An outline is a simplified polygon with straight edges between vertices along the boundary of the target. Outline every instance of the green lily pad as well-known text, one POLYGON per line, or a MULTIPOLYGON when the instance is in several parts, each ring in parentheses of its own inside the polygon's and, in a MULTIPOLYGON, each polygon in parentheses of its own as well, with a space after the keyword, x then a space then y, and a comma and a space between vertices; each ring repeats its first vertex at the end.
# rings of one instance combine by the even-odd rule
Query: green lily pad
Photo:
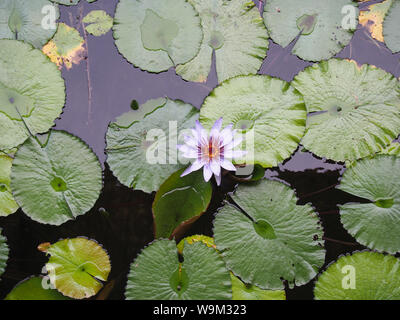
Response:
POLYGON ((93 207, 99 196, 102 188, 102 170, 98 158, 82 140, 63 131, 51 131, 43 146, 34 138, 30 138, 20 147, 15 156, 11 176, 11 189, 16 200, 22 209, 31 219, 46 224, 59 225, 87 212, 93 207))
POLYGON ((58 7, 53 5, 49 0, 2 0, 0 4, 0 39, 22 40, 31 44, 36 48, 40 48, 50 40, 56 31, 56 27, 52 28, 44 24, 42 27, 42 22, 46 23, 46 14, 42 13, 43 7, 50 6, 54 7, 54 26, 56 26, 56 21, 59 17, 59 11, 58 7))
MULTIPOLYGON (((211 128, 214 122, 223 116, 223 126, 232 123, 239 133, 244 135, 246 147, 242 149, 248 151, 245 161, 248 164, 258 164, 264 167, 273 167, 290 157, 297 148, 304 133, 306 120, 306 111, 302 96, 286 82, 269 76, 261 75, 243 76, 230 79, 219 86, 206 98, 200 112, 200 121, 205 128, 211 128)), ((244 162, 240 158, 236 163, 244 162)))
POLYGON ((6 238, 1 234, 2 230, 0 227, 0 276, 4 273, 6 266, 8 258, 9 250, 6 242, 6 238))
POLYGON ((106 282, 111 269, 110 259, 106 251, 95 241, 79 237, 72 239, 64 239, 53 244, 45 243, 39 245, 38 249, 43 252, 50 255, 49 261, 46 265, 46 269, 50 278, 51 284, 60 292, 64 295, 72 298, 79 299, 88 298, 97 294, 103 286, 103 282, 106 282))
POLYGON ((171 238, 177 236, 182 230, 200 217, 207 209, 211 200, 212 192, 212 187, 210 182, 205 182, 203 176, 203 172, 199 170, 183 177, 181 175, 185 169, 180 169, 169 177, 160 187, 156 194, 152 207, 154 219, 155 238, 171 238))
POLYGON ((287 47, 300 34, 299 38, 292 50, 292 53, 305 60, 312 61, 318 61, 331 58, 339 52, 349 43, 358 24, 358 15, 359 11, 356 3, 350 0, 306 0, 302 1, 294 0, 268 0, 264 8, 264 21, 272 40, 283 47, 287 47), (342 25, 343 22, 347 23, 346 12, 354 19, 354 24, 345 29, 342 25), (346 8, 353 9, 347 12, 346 8))
POLYGON ((357 252, 350 255, 340 257, 337 261, 329 266, 319 277, 314 290, 315 299, 320 300, 400 300, 400 260, 392 256, 373 252, 357 252))
POLYGON ((400 36, 398 31, 400 27, 400 1, 395 0, 392 4, 384 20, 383 26, 383 30, 384 40, 388 48, 394 53, 399 52, 400 50, 400 36))
POLYGON ((128 279, 125 295, 127 300, 211 300, 224 300, 231 299, 231 282, 229 274, 224 262, 215 249, 208 247, 201 242, 197 242, 183 248, 183 262, 180 263, 176 246, 175 241, 165 240, 157 240, 144 249, 132 264, 128 279))
POLYGON ((95 36, 100 36, 105 34, 112 28, 113 24, 113 18, 107 14, 104 10, 93 10, 84 17, 83 22, 83 23, 87 24, 85 28, 87 32, 95 36))
POLYGON ((400 110, 399 83, 395 77, 385 71, 372 66, 366 65, 359 67, 356 63, 344 60, 333 59, 308 67, 293 80, 292 85, 303 94, 309 116, 307 122, 307 129, 302 141, 304 147, 318 156, 337 161, 356 160, 376 153, 387 147, 400 133, 400 110))
POLYGON ((239 75, 256 74, 260 68, 267 53, 268 45, 268 35, 258 10, 252 1, 244 0, 237 0, 233 1, 221 0, 212 1, 206 0, 188 0, 199 13, 201 19, 204 35, 204 39, 199 54, 192 60, 184 65, 178 66, 176 70, 185 80, 199 82, 205 82, 210 72, 213 52, 215 51, 217 76, 219 82, 239 75))
POLYGON ((356 196, 370 200, 372 203, 350 203, 339 206, 341 218, 344 227, 360 243, 372 249, 393 253, 400 252, 400 157, 385 155, 379 155, 374 158, 359 160, 346 170, 340 184, 337 188, 356 196))
POLYGON ((33 134, 47 132, 54 124, 54 120, 61 114, 65 101, 65 85, 60 72, 54 64, 49 61, 43 53, 38 50, 33 49, 31 45, 19 41, 11 40, 0 40, 0 150, 9 150, 23 143, 28 138, 29 134, 26 125, 33 134))
POLYGON ((34 276, 24 280, 17 284, 12 290, 6 297, 5 300, 70 300, 70 298, 66 297, 56 290, 49 288, 45 289, 42 282, 46 280, 41 277, 34 276))
POLYGON ((106 138, 107 142, 107 161, 113 173, 121 183, 129 187, 147 192, 157 191, 163 182, 172 174, 184 166, 177 161, 177 147, 169 144, 170 141, 175 141, 180 132, 184 129, 193 128, 198 117, 198 110, 192 106, 183 102, 166 99, 158 99, 149 101, 137 110, 133 110, 120 117, 109 125, 106 138), (173 129, 176 123, 177 131, 173 130, 169 131, 170 124, 173 129))
POLYGON ((390 145, 380 152, 380 154, 384 154, 400 156, 400 143, 398 142, 394 142, 390 144, 390 145))
POLYGON ((186 63, 191 60, 198 54, 203 37, 200 18, 191 4, 184 0, 144 1, 120 0, 116 8, 113 31, 116 45, 120 52, 126 59, 137 67, 152 72, 161 72, 180 64, 186 63))
POLYGON ((325 256, 322 237, 323 233, 318 224, 319 220, 310 205, 296 205, 297 199, 293 190, 281 183, 274 181, 264 180, 250 184, 239 185, 232 197, 238 207, 227 203, 218 213, 214 221, 214 237, 217 248, 222 254, 230 270, 244 282, 255 285, 262 289, 284 290, 283 280, 287 280, 289 287, 299 286, 307 283, 316 275, 319 268, 324 264, 325 256))
POLYGON ((261 289, 256 286, 243 283, 240 279, 231 274, 232 288, 232 300, 286 300, 286 295, 284 290, 265 290, 261 289))
POLYGON ((12 195, 10 187, 10 178, 12 162, 12 158, 6 155, 0 155, 0 216, 7 216, 17 211, 18 207, 19 208, 12 195))

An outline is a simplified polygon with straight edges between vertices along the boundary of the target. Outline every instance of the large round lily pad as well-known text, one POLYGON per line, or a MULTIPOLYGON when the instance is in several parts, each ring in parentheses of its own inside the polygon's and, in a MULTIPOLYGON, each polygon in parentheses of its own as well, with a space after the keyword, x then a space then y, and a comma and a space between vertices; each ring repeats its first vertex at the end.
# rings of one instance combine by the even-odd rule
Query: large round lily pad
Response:
POLYGON ((233 1, 223 0, 217 0, 213 1, 205 0, 188 0, 200 14, 204 35, 204 39, 199 54, 190 62, 177 67, 176 71, 187 81, 205 82, 209 74, 211 68, 213 51, 215 51, 217 76, 219 82, 238 75, 255 74, 259 70, 264 59, 268 48, 268 35, 259 12, 255 5, 252 1, 244 0, 237 0, 233 1))
POLYGON ((216 216, 214 223, 214 237, 217 248, 223 256, 229 269, 244 282, 255 285, 263 289, 284 289, 283 280, 287 280, 289 287, 299 286, 308 282, 316 275, 319 268, 323 265, 325 258, 325 252, 323 248, 322 231, 320 227, 318 218, 310 205, 296 205, 297 199, 293 190, 282 183, 274 181, 263 180, 252 184, 240 185, 232 196, 236 205, 226 204, 216 216))
POLYGON ((390 50, 395 53, 400 51, 400 36, 399 32, 400 24, 400 1, 394 0, 385 18, 383 26, 384 41, 390 50))
POLYGON ((177 150, 176 145, 171 145, 169 141, 177 141, 177 137, 183 129, 188 129, 195 126, 195 122, 198 118, 198 110, 192 106, 183 102, 166 99, 149 100, 137 110, 133 110, 119 117, 109 125, 107 133, 107 162, 114 174, 120 182, 129 187, 147 192, 157 191, 162 183, 173 173, 184 166, 177 161, 177 150))
POLYGON ((363 159, 358 161, 345 171, 340 184, 337 188, 356 196, 370 200, 372 203, 350 203, 339 206, 342 224, 350 234, 355 237, 358 242, 372 249, 393 253, 400 252, 400 157, 385 155, 380 155, 370 159, 363 159))
POLYGON ((8 258, 9 250, 6 242, 6 238, 1 234, 2 230, 0 227, 0 276, 4 273, 6 265, 8 258))
POLYGON ((184 0, 149 0, 145 1, 133 0, 120 0, 116 9, 113 27, 115 42, 121 54, 130 62, 141 69, 153 72, 161 72, 180 64, 186 63, 195 57, 199 51, 203 37, 200 18, 191 4, 184 0))
POLYGON ((5 300, 69 300, 69 299, 56 290, 49 287, 47 282, 45 278, 35 276, 24 280, 16 285, 12 290, 6 297, 5 300))
MULTIPOLYGON (((41 48, 53 36, 56 31, 56 21, 59 17, 59 8, 47 0, 2 0, 0 4, 0 39, 22 40, 31 44, 37 48, 41 48), (47 6, 51 6, 54 11, 55 15, 48 18, 46 16, 42 11, 47 6), (55 18, 50 25, 48 20, 51 18, 55 18)), ((51 12, 49 10, 47 14, 51 12)))
POLYGON ((368 156, 380 151, 390 144, 400 133, 400 98, 399 93, 400 87, 397 79, 385 71, 369 65, 358 66, 355 62, 344 60, 332 59, 312 66, 306 69, 297 76, 291 84, 303 94, 309 116, 307 123, 306 133, 302 140, 304 147, 318 156, 337 161, 354 160, 368 156))
POLYGON ((87 212, 93 207, 99 196, 102 188, 102 170, 97 157, 92 151, 82 140, 63 131, 51 131, 48 137, 41 137, 43 142, 31 137, 17 151, 13 164, 11 176, 11 186, 15 199, 25 213, 34 220, 45 224, 59 225, 87 212))
POLYGON ((11 191, 10 186, 11 178, 10 178, 12 162, 12 158, 6 155, 0 155, 0 216, 7 216, 15 212, 19 208, 13 197, 11 191))
POLYGON ((111 270, 111 266, 109 257, 106 251, 95 241, 79 237, 78 238, 61 240, 53 244, 45 243, 39 245, 38 249, 43 252, 50 255, 46 268, 52 285, 59 291, 66 296, 77 299, 81 299, 90 297, 96 294, 103 286, 103 282, 107 281, 108 276, 111 270))
POLYGON ((304 60, 314 61, 318 61, 331 58, 340 51, 350 42, 354 31, 358 23, 358 11, 357 4, 350 0, 304 0, 300 1, 296 0, 268 0, 264 8, 264 21, 270 36, 274 42, 284 47, 288 46, 300 34, 299 38, 291 51, 304 60))
POLYGON ((132 263, 125 294, 127 300, 215 300, 226 300, 232 298, 230 276, 224 262, 214 248, 211 248, 200 242, 196 242, 190 245, 185 246, 183 250, 183 263, 179 262, 177 249, 175 241, 165 240, 158 240, 149 245, 132 263))
POLYGON ((392 256, 373 252, 356 252, 354 254, 340 257, 337 261, 329 266, 319 277, 314 290, 315 299, 320 300, 400 300, 400 260, 392 256))
POLYGON ((65 101, 65 86, 60 72, 54 64, 50 62, 47 58, 41 51, 33 49, 31 45, 19 41, 11 40, 0 40, 0 150, 9 150, 19 145, 25 141, 29 135, 28 128, 33 134, 47 132, 54 124, 54 120, 61 114, 65 101))
POLYGON ((239 133, 244 135, 245 140, 246 160, 246 164, 259 164, 265 167, 273 167, 290 157, 297 147, 304 133, 306 120, 306 111, 302 96, 286 82, 269 76, 260 75, 242 76, 227 80, 218 87, 206 98, 200 112, 200 121, 206 128, 210 129, 216 120, 223 117, 223 126, 232 123, 239 133))

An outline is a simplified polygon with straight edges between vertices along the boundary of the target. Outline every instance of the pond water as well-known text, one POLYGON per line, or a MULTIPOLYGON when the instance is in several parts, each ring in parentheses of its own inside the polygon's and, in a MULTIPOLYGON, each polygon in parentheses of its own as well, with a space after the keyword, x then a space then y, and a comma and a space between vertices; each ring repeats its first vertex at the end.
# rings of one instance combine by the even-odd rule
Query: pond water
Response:
MULTIPOLYGON (((15 215, 0 219, 0 223, 11 250, 7 268, 0 283, 0 299, 4 297, 18 282, 31 275, 40 274, 47 258, 35 248, 42 242, 54 242, 62 238, 82 236, 98 240, 110 254, 112 263, 110 278, 112 282, 111 299, 122 299, 129 265, 137 255, 153 238, 153 226, 151 206, 154 195, 131 190, 121 185, 104 164, 105 135, 109 122, 119 115, 129 110, 133 99, 142 104, 149 99, 167 96, 173 99, 180 99, 199 108, 204 99, 217 84, 215 64, 207 82, 203 84, 190 83, 183 80, 172 70, 159 74, 153 74, 136 69, 120 55, 110 32, 101 37, 87 36, 87 59, 69 70, 63 70, 67 91, 67 99, 63 114, 56 122, 56 128, 65 130, 78 136, 89 144, 105 167, 103 193, 95 206, 89 213, 59 227, 46 226, 32 221, 19 210, 15 215)), ((325 236, 327 253, 326 258, 327 264, 342 254, 363 249, 342 227, 336 204, 359 200, 335 188, 344 169, 343 165, 317 158, 310 153, 304 152, 300 148, 291 158, 277 168, 267 170, 267 177, 288 183, 297 193, 300 204, 311 203, 320 214, 325 236)), ((400 73, 400 54, 394 55, 381 43, 373 39, 364 27, 359 26, 351 42, 337 57, 356 60, 360 64, 367 63, 375 65, 399 77, 400 73)), ((290 54, 290 48, 283 48, 270 41, 270 50, 259 72, 290 81, 299 72, 311 64, 290 54)), ((83 1, 77 6, 61 7, 61 20, 83 32, 79 20, 91 10, 104 10, 113 16, 117 0, 99 0, 91 4, 83 1)), ((212 222, 214 213, 223 201, 225 192, 234 190, 235 182, 227 180, 216 193, 209 209, 193 226, 186 235, 200 233, 212 236, 212 222)), ((311 299, 314 284, 312 280, 309 284, 286 291, 288 299, 311 299)), ((378 1, 360 4, 363 10, 367 5, 378 1)))

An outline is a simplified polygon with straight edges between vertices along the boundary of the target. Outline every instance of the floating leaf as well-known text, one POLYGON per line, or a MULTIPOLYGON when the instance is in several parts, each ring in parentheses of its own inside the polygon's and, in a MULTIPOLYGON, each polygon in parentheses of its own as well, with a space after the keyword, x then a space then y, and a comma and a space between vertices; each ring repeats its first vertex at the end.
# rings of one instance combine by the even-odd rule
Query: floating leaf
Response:
POLYGON ((165 240, 157 240, 144 249, 132 264, 128 279, 125 295, 128 300, 189 300, 222 300, 231 299, 231 282, 229 274, 222 259, 216 251, 200 242, 196 242, 189 246, 185 246, 183 252, 183 263, 179 262, 178 254, 175 241, 165 240))
POLYGON ((296 205, 297 199, 293 191, 283 184, 275 181, 264 180, 250 184, 240 185, 231 197, 240 208, 229 204, 225 205, 216 216, 214 223, 214 237, 217 248, 222 254, 230 270, 244 282, 255 285, 263 289, 284 289, 283 280, 287 280, 290 288, 302 285, 308 282, 317 274, 317 270, 324 264, 325 252, 323 248, 322 231, 318 225, 319 221, 310 205, 296 205), (240 210, 244 210, 245 214, 240 210))
POLYGON ((73 64, 78 64, 84 59, 86 51, 84 47, 84 39, 82 38, 77 30, 63 23, 59 23, 58 29, 52 40, 51 40, 43 47, 43 51, 50 59, 54 63, 61 69, 64 65, 68 69, 72 68, 73 64))
POLYGON ((180 234, 182 229, 189 225, 199 218, 207 209, 211 200, 212 192, 212 187, 210 182, 205 182, 202 170, 197 171, 183 177, 181 175, 185 169, 180 169, 169 177, 160 187, 156 194, 152 207, 154 219, 155 238, 171 238, 180 234))
POLYGON ((188 0, 200 14, 204 36, 200 52, 194 59, 187 63, 177 67, 177 73, 181 75, 185 80, 200 82, 205 82, 210 72, 213 52, 215 50, 217 76, 219 82, 238 75, 255 74, 259 70, 264 59, 268 48, 268 35, 258 10, 253 2, 246 0, 236 0, 232 1, 222 0, 211 1, 207 0, 188 0))
POLYGON ((200 121, 207 128, 211 128, 214 122, 223 116, 223 126, 232 123, 237 130, 244 135, 248 153, 246 159, 246 164, 259 164, 265 167, 273 167, 291 156, 298 146, 300 140, 304 134, 306 118, 306 111, 302 96, 292 87, 287 82, 264 75, 255 76, 241 76, 226 81, 218 87, 206 98, 200 112, 200 121))
POLYGON ((358 242, 372 249, 393 253, 400 252, 400 157, 396 157, 387 155, 380 155, 375 158, 359 160, 349 168, 345 172, 340 184, 337 188, 358 197, 368 199, 372 203, 350 203, 339 206, 342 224, 350 234, 355 237, 358 242))
POLYGON ((384 21, 383 28, 384 39, 387 46, 393 53, 400 52, 400 35, 398 31, 400 26, 400 1, 394 0, 386 16, 384 21))
POLYGON ((389 9, 393 2, 393 0, 386 0, 380 3, 376 3, 369 6, 368 10, 360 12, 359 23, 365 27, 370 32, 372 37, 380 42, 384 42, 383 31, 383 22, 386 15, 389 9))
POLYGON ((12 158, 6 155, 0 155, 0 216, 7 216, 15 212, 19 208, 13 197, 11 192, 10 185, 10 178, 12 162, 12 158))
POLYGON ((329 266, 319 277, 314 290, 315 299, 320 300, 400 300, 400 260, 392 256, 373 252, 357 252, 350 255, 340 257, 337 261, 329 266))
POLYGON ((44 146, 40 145, 37 139, 31 137, 20 147, 15 156, 11 176, 11 186, 15 199, 22 209, 31 219, 45 224, 59 225, 65 222, 85 213, 91 209, 99 197, 102 187, 102 170, 97 157, 82 140, 63 131, 51 131, 44 146))
POLYGON ((397 79, 385 71, 369 65, 358 66, 354 63, 346 60, 331 59, 307 68, 293 79, 292 85, 303 94, 309 116, 307 122, 306 133, 302 140, 303 146, 318 156, 338 161, 355 160, 371 155, 383 149, 400 134, 400 100, 399 96, 400 88, 397 79))
POLYGON ((55 289, 48 288, 44 288, 43 281, 47 287, 48 284, 45 278, 39 277, 31 277, 24 280, 17 284, 12 290, 6 297, 5 300, 69 300, 69 298, 64 296, 55 289))
POLYGON ((380 154, 384 154, 400 156, 400 143, 398 142, 394 142, 390 144, 390 145, 380 152, 380 154))
POLYGON ((4 273, 6 266, 8 258, 9 250, 6 242, 6 238, 2 236, 1 231, 2 233, 2 229, 0 227, 0 276, 4 273))
POLYGON ((216 249, 216 247, 214 243, 214 239, 211 237, 206 236, 202 235, 192 235, 194 236, 190 236, 183 239, 178 243, 177 247, 179 254, 182 254, 184 247, 186 243, 190 244, 190 245, 196 242, 201 242, 209 247, 216 249))
POLYGON ((285 290, 265 290, 261 289, 256 286, 243 283, 240 279, 231 274, 232 288, 232 300, 286 300, 285 290))
POLYGON ((107 281, 108 276, 111 270, 111 265, 107 252, 95 241, 79 237, 72 239, 64 239, 53 244, 45 243, 39 245, 38 249, 51 256, 46 266, 50 279, 51 284, 59 291, 66 296, 77 299, 88 298, 97 294, 103 286, 103 282, 107 281))
POLYGON ((95 36, 100 36, 105 34, 112 28, 113 24, 113 18, 107 14, 104 10, 93 10, 83 18, 82 22, 88 25, 85 27, 86 31, 95 36))
POLYGON ((174 66, 188 62, 196 56, 199 51, 203 36, 200 19, 197 13, 192 6, 186 0, 142 1, 120 0, 116 9, 114 23, 114 36, 116 44, 120 52, 126 59, 137 67, 152 72, 160 72, 165 71, 174 66))
POLYGON ((0 4, 0 39, 22 40, 31 44, 36 48, 40 48, 50 40, 56 31, 56 21, 59 17, 59 11, 58 7, 53 5, 49 0, 2 0, 0 4), (51 21, 46 21, 46 14, 44 8, 48 7, 51 6, 54 12, 54 16, 49 17, 49 19, 55 19, 52 22, 53 26, 48 23, 51 21))
POLYGON ((173 173, 183 167, 177 160, 177 149, 175 145, 170 145, 170 141, 176 141, 181 130, 193 128, 198 117, 198 110, 192 106, 183 102, 166 99, 151 100, 137 110, 133 110, 125 114, 110 124, 107 133, 107 162, 114 174, 120 182, 129 187, 149 193, 158 190, 161 184, 173 173))
POLYGON ((312 61, 318 61, 331 58, 350 42, 354 30, 357 26, 358 16, 358 9, 356 4, 350 0, 306 0, 302 1, 294 0, 268 0, 264 8, 264 21, 272 40, 283 47, 287 47, 300 34, 299 38, 292 49, 292 53, 298 56, 302 59, 312 61))
POLYGON ((29 134, 26 125, 33 134, 47 132, 54 124, 54 120, 61 114, 65 101, 65 87, 64 82, 59 71, 39 50, 33 49, 30 45, 19 41, 11 40, 0 40, 0 150, 9 150, 21 144, 28 138, 29 134))

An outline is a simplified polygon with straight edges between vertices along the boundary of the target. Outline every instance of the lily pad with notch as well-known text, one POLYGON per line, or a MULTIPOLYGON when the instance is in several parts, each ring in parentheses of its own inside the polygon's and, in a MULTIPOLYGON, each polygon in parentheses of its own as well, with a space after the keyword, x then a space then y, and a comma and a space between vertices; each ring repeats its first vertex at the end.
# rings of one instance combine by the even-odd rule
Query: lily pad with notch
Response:
POLYGON ((127 300, 226 300, 232 298, 231 283, 229 272, 226 268, 225 263, 215 249, 211 248, 200 242, 196 242, 191 245, 184 246, 182 256, 183 262, 180 262, 175 241, 171 240, 156 240, 141 252, 131 265, 128 281, 125 294, 127 300))
POLYGON ((10 179, 11 169, 13 159, 7 155, 0 154, 0 216, 7 216, 17 211, 19 207, 15 201, 12 194, 10 186, 11 178, 10 179))
POLYGON ((87 32, 95 36, 100 36, 105 34, 112 28, 113 24, 113 18, 107 14, 104 10, 94 10, 90 12, 83 18, 82 22, 86 24, 85 28, 87 32))
POLYGON ((82 237, 61 240, 53 244, 45 243, 39 245, 37 249, 51 256, 46 265, 46 269, 52 285, 60 292, 64 295, 72 298, 79 299, 88 298, 97 294, 107 280, 111 269, 110 259, 106 251, 96 241, 87 239, 82 237))
POLYGON ((240 185, 232 196, 234 204, 227 203, 218 213, 214 221, 214 237, 217 249, 222 255, 229 269, 245 283, 252 284, 262 289, 281 290, 285 287, 283 282, 285 279, 290 288, 308 283, 317 273, 320 267, 324 264, 325 256, 324 243, 322 239, 323 233, 319 224, 319 219, 310 205, 297 205, 297 199, 293 190, 280 182, 264 180, 250 184, 240 185))
POLYGON ((355 160, 369 156, 386 148, 400 133, 400 86, 398 81, 395 77, 383 70, 369 65, 358 66, 355 62, 346 60, 332 59, 312 66, 299 73, 292 82, 293 86, 303 94, 308 113, 306 132, 302 140, 302 145, 308 150, 320 157, 338 161, 355 160))
POLYGON ((21 146, 15 155, 11 176, 11 187, 15 199, 25 213, 32 219, 41 223, 59 225, 87 212, 93 207, 99 196, 102 188, 102 170, 98 158, 88 146, 80 139, 64 131, 51 131, 48 135, 37 138, 31 137, 21 146))

